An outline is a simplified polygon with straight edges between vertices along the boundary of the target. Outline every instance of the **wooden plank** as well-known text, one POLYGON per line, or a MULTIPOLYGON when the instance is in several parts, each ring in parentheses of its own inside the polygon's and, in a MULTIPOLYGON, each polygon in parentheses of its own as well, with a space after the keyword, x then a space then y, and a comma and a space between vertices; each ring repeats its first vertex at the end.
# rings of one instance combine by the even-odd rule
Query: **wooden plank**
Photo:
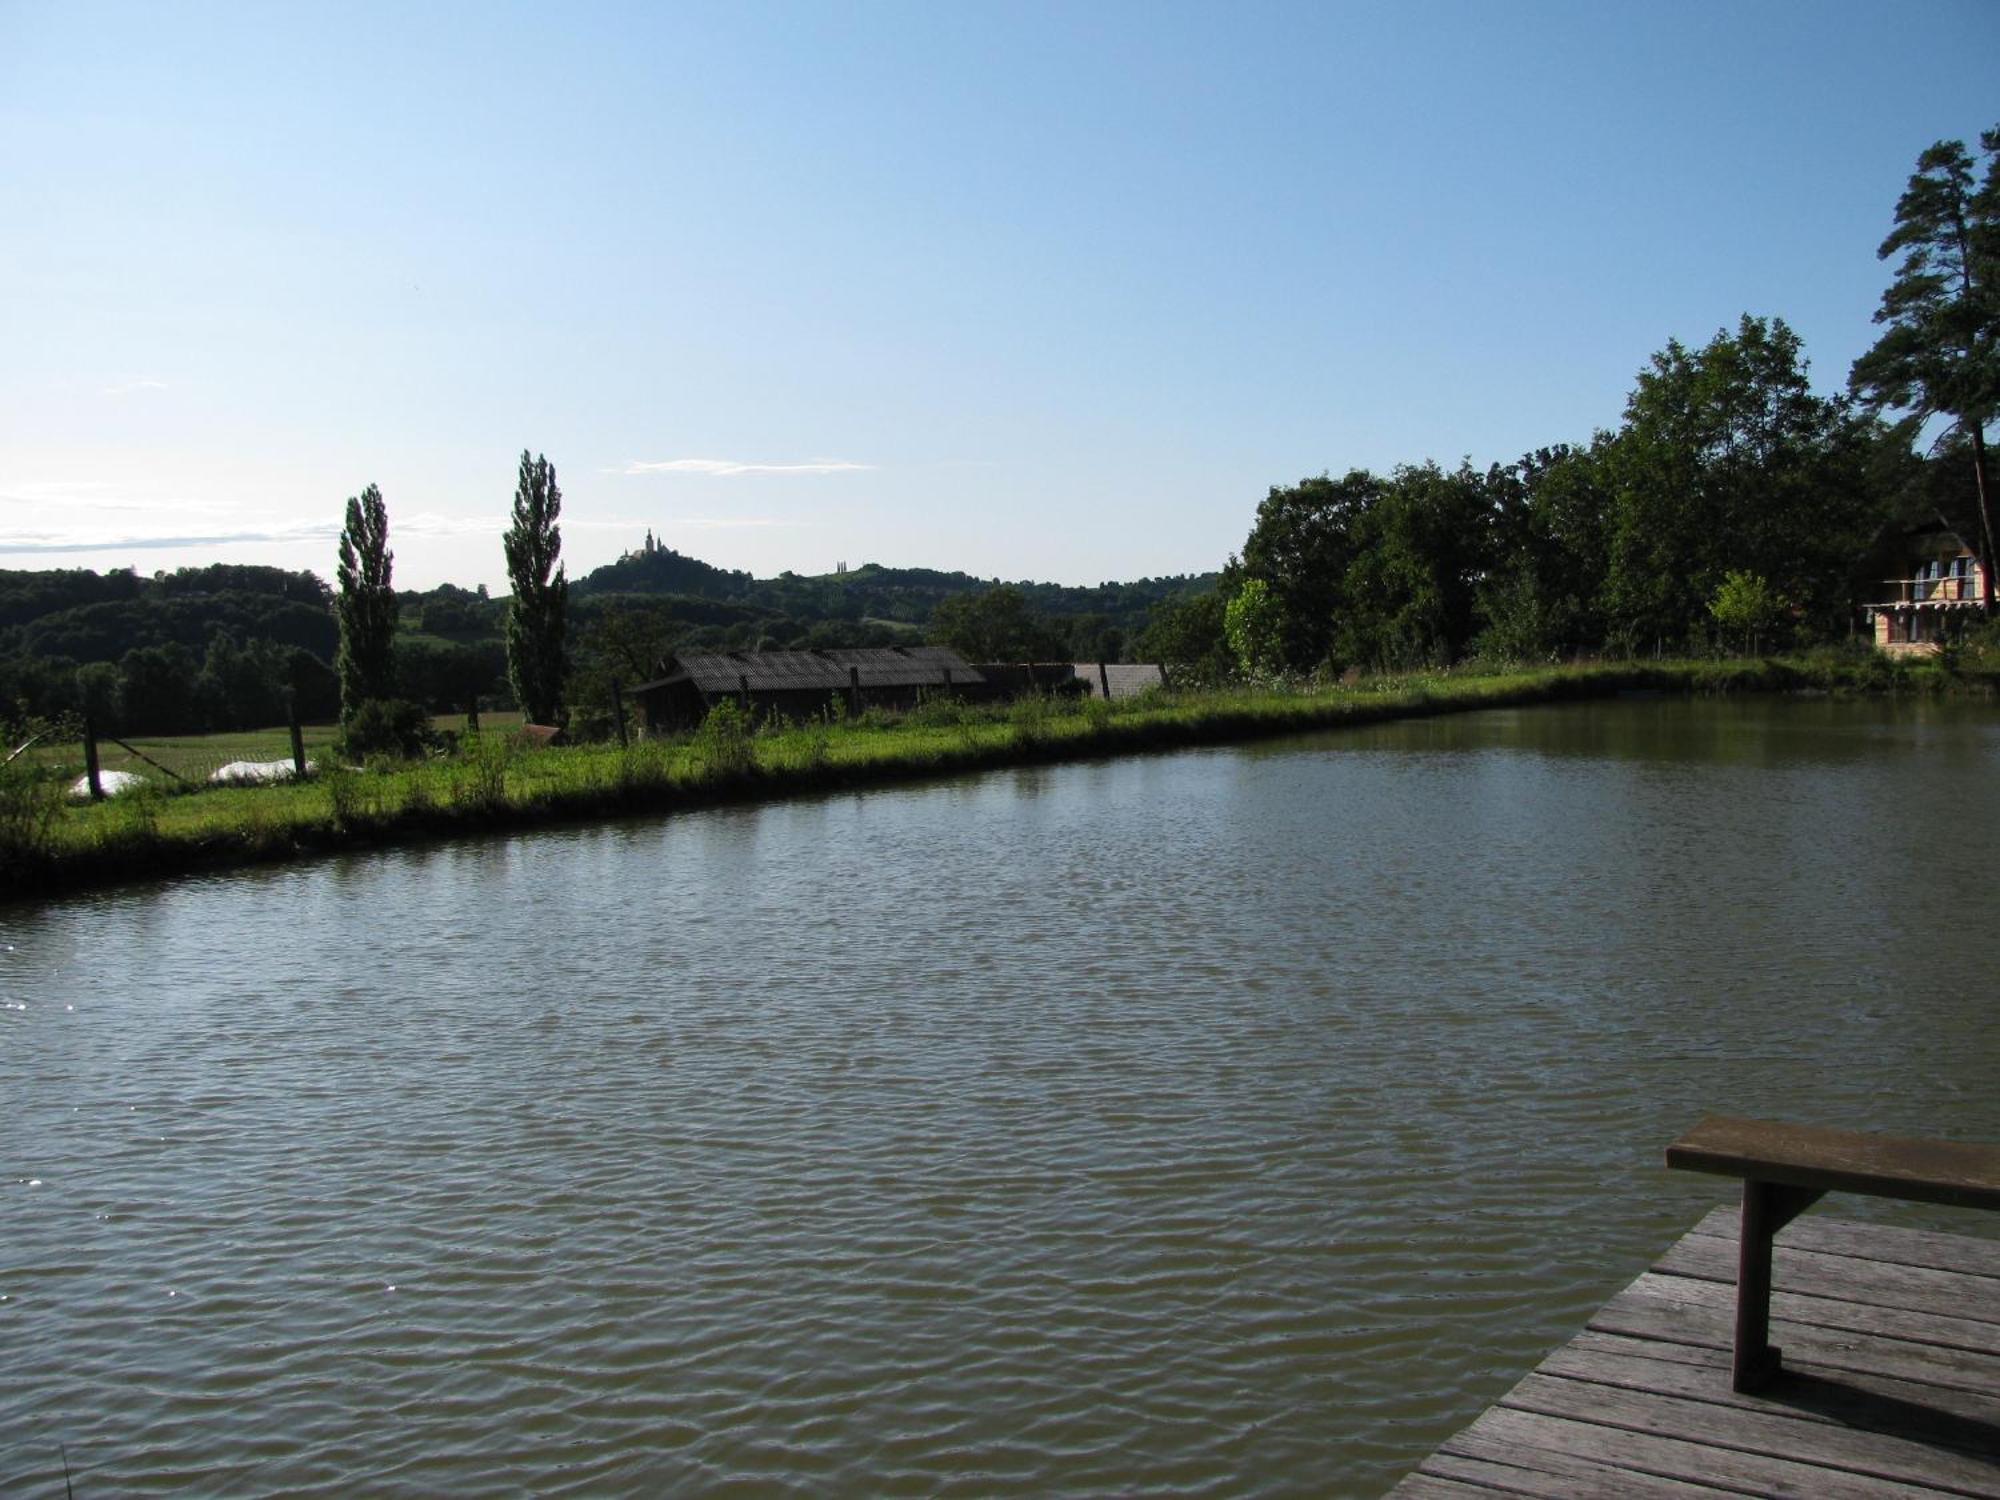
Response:
MULTIPOLYGON (((1899 1309, 1887 1309, 1831 1298, 1799 1294, 1780 1289, 1771 1294, 1773 1321, 1894 1339, 1916 1344, 1981 1353, 1992 1351, 1996 1343, 1993 1325, 1968 1319, 1899 1309)), ((1735 1296, 1732 1284, 1663 1274, 1649 1271, 1639 1278, 1607 1308, 1626 1296, 1664 1297, 1705 1311, 1717 1321, 1716 1330, 1727 1338, 1733 1325, 1735 1296)), ((1595 1317, 1589 1326, 1602 1326, 1595 1317)))
MULTIPOLYGON (((1787 1363, 1831 1371, 1855 1371, 1989 1395, 2000 1395, 2000 1358, 1987 1351, 1956 1350, 1937 1345, 1913 1343, 1894 1335, 1781 1323, 1773 1325, 1773 1338, 1785 1352, 1787 1363)), ((1733 1297, 1727 1287, 1648 1273, 1600 1309, 1588 1325, 1592 1331, 1728 1351, 1732 1348, 1733 1297)))
POLYGON ((2000 1497, 2000 1469, 1988 1458, 1879 1431, 1852 1429, 1833 1423, 1811 1423, 1769 1408, 1731 1405, 1532 1373, 1501 1401, 1502 1407, 1669 1439, 1695 1440, 1704 1446, 1828 1468, 1850 1476, 1931 1488, 1964 1495, 2000 1497))
POLYGON ((1428 1459, 1418 1472, 1485 1486, 1505 1493, 1561 1500, 1712 1500, 1717 1492, 1710 1486, 1640 1473, 1621 1463, 1615 1464, 1554 1449, 1512 1441, 1476 1424, 1428 1459))
POLYGON ((1389 1494, 1389 1500, 1491 1500, 1496 1492, 1492 1487, 1443 1478, 1418 1471, 1404 1478, 1389 1494))
MULTIPOLYGON (((1778 1243, 1785 1247, 2000 1279, 2000 1240, 1982 1235, 1946 1233, 1895 1226, 1867 1224, 1808 1213, 1780 1232, 1778 1243)), ((1690 1234, 1722 1238, 1735 1245, 1740 1232, 1740 1210, 1733 1205, 1715 1209, 1696 1225, 1690 1234)), ((1995 1222, 1980 1217, 1976 1222, 1983 1226, 1995 1222)))
MULTIPOLYGON (((1941 1315, 1994 1325, 2000 1342, 2000 1284, 1991 1278, 1849 1256, 1834 1256, 1802 1248, 1781 1238, 1774 1248, 1773 1287, 1785 1292, 1941 1315)), ((1689 1235, 1677 1242, 1652 1268, 1659 1273, 1735 1285, 1737 1277, 1737 1247, 1735 1242, 1711 1236, 1689 1235)))
POLYGON ((2000 1298, 1992 1276, 1962 1268, 1985 1252, 1942 1235, 1823 1221, 1792 1225, 1780 1247, 1771 1337, 1785 1350, 1785 1370, 1766 1390, 1741 1394, 1732 1387, 1736 1215, 1726 1208, 1711 1214, 1484 1414, 1443 1444, 1393 1493, 1407 1500, 1470 1500, 1494 1497, 1696 1500, 1719 1492, 1851 1500, 1907 1500, 1940 1494, 2000 1500, 2000 1298))
MULTIPOLYGON (((1698 1441, 1561 1418, 1514 1408, 1492 1408, 1461 1436, 1469 1440, 1477 1435, 1549 1450, 1647 1475, 1755 1494, 1797 1495, 1822 1500, 1934 1500, 1935 1490, 1761 1454, 1708 1445, 1698 1441)), ((1439 1452, 1463 1452, 1460 1438, 1449 1439, 1439 1452)))
POLYGON ((1761 1396, 1736 1393, 1730 1383, 1731 1361, 1727 1352, 1586 1330, 1543 1362, 1538 1372, 1783 1412, 1808 1421, 1838 1421, 1975 1451, 1993 1451, 2000 1458, 2000 1397, 1905 1381, 1868 1372, 1845 1370, 1827 1372, 1794 1362, 1787 1380, 1761 1396))
POLYGON ((2000 1145, 1897 1137, 1779 1122, 1710 1115, 1667 1148, 1667 1166, 1824 1191, 1843 1191, 1973 1208, 2000 1209, 2000 1145))

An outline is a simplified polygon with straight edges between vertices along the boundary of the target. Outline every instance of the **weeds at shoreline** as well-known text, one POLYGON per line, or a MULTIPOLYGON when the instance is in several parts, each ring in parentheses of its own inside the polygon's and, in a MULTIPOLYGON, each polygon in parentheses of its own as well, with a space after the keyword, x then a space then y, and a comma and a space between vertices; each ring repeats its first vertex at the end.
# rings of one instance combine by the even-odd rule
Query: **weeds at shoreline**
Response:
POLYGON ((1486 708, 1600 698, 1631 690, 1704 695, 1809 691, 1836 694, 1994 694, 2000 672, 1941 668, 1829 653, 1796 659, 1678 662, 1512 670, 1462 669, 1296 689, 1246 688, 1157 693, 1117 702, 1031 698, 989 707, 936 698, 901 716, 872 709, 854 719, 760 726, 733 701, 719 706, 691 737, 523 751, 501 735, 468 735, 452 757, 357 770, 336 765, 307 781, 173 794, 155 788, 98 804, 64 805, 60 779, 23 761, 0 770, 0 896, 18 897, 382 843, 698 806, 1014 765, 1163 750, 1486 708))

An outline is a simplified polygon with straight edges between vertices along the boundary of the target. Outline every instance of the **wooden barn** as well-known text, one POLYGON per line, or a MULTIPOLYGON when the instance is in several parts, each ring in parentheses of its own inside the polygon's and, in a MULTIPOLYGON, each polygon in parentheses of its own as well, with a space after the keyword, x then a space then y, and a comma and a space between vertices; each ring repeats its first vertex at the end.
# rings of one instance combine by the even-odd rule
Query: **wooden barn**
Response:
POLYGON ((647 733, 676 731, 697 725, 713 704, 726 698, 736 700, 757 714, 803 720, 834 710, 858 711, 868 706, 912 708, 926 691, 971 698, 991 695, 985 677, 954 651, 934 646, 871 649, 682 653, 665 661, 662 676, 633 688, 647 733))

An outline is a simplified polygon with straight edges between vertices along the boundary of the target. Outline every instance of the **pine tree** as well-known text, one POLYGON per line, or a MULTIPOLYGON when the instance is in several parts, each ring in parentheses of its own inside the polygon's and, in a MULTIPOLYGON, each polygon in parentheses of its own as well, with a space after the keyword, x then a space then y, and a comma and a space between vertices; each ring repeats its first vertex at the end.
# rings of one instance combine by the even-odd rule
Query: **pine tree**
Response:
POLYGON ((1849 385, 1873 410, 1894 409, 1909 413, 1914 427, 1941 416, 1970 444, 1978 519, 1965 540, 1980 559, 1986 576, 1984 610, 1994 613, 1995 531, 1985 428, 2000 412, 2000 126, 1982 133, 1983 177, 1976 177, 1974 160, 1962 142, 1940 141, 1925 151, 1896 206, 1895 227, 1877 251, 1880 259, 1905 252, 1894 283, 1884 292, 1874 321, 1887 327, 1882 336, 1853 366, 1849 385))
POLYGON ((337 608, 339 639, 336 661, 343 724, 351 722, 364 702, 393 696, 393 640, 399 611, 391 582, 393 555, 387 548, 388 528, 385 503, 378 488, 372 484, 346 502, 345 523, 339 541, 337 608))
POLYGON ((503 542, 513 596, 508 615, 506 635, 509 677, 522 710, 530 722, 552 725, 560 720, 566 663, 565 654, 567 581, 559 561, 561 496, 553 467, 542 457, 522 452, 510 527, 503 542))

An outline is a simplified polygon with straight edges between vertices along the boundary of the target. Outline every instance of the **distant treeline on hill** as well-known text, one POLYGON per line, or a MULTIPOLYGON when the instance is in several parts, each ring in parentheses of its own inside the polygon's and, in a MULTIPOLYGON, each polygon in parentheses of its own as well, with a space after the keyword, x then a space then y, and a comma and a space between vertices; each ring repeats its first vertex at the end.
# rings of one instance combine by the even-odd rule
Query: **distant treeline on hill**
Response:
MULTIPOLYGON (((339 710, 333 663, 338 640, 330 588, 315 574, 260 566, 219 564, 144 577, 132 570, 0 571, 0 721, 89 711, 111 733, 168 734, 242 729, 282 722, 292 702, 307 722, 330 720, 339 710)), ((675 650, 830 648, 918 643, 940 632, 984 659, 1128 660, 1160 601, 1213 588, 1216 574, 1072 588, 1035 582, 1004 586, 960 572, 868 566, 818 578, 789 573, 761 580, 673 552, 648 538, 648 545, 575 581, 570 595, 571 702, 582 715, 608 712, 612 681, 640 682, 675 650)), ((513 706, 504 670, 506 601, 447 583, 431 590, 402 592, 396 649, 399 692, 435 713, 461 712, 475 699, 487 708, 513 706)))

